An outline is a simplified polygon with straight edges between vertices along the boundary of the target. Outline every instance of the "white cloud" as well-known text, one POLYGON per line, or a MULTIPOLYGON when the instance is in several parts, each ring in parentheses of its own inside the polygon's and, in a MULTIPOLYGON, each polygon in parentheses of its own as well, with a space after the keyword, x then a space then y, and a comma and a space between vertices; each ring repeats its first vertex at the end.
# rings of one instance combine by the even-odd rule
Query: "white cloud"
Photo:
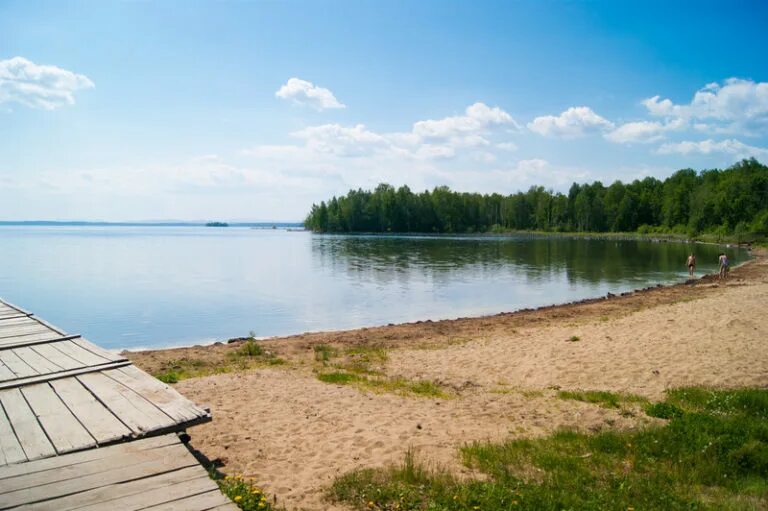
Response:
POLYGON ((715 153, 720 153, 734 155, 738 159, 750 157, 763 157, 768 156, 768 149, 747 145, 736 139, 728 139, 720 141, 715 141, 711 139, 707 139, 699 142, 687 141, 663 144, 657 151, 660 154, 680 154, 684 155, 695 154, 702 154, 707 155, 715 153))
POLYGON ((541 116, 536 118, 527 125, 530 130, 544 136, 550 136, 566 138, 577 138, 589 133, 597 132, 613 128, 613 123, 597 114, 589 107, 582 106, 569 108, 557 116, 541 116))
POLYGON ((336 109, 345 108, 346 106, 337 100, 333 93, 329 89, 317 86, 308 81, 293 77, 288 80, 275 94, 278 98, 292 101, 298 104, 309 106, 319 111, 327 109, 336 109))
POLYGON ((603 136, 608 140, 615 143, 648 143, 655 142, 663 138, 665 134, 670 131, 682 129, 685 125, 683 119, 677 119, 664 123, 653 121, 639 121, 626 123, 607 133, 603 136))
POLYGON ((418 121, 412 126, 412 135, 420 140, 449 142, 452 146, 477 146, 490 144, 482 135, 495 128, 505 126, 516 131, 521 128, 508 113, 498 107, 490 107, 483 103, 478 102, 466 107, 464 115, 446 117, 442 119, 418 121))
POLYGON ((333 154, 339 156, 366 156, 378 151, 390 149, 391 143, 385 137, 369 130, 361 123, 353 127, 346 127, 336 124, 327 124, 318 126, 309 127, 293 133, 295 137, 305 140, 307 147, 318 152, 333 154))
POLYGON ((768 126, 768 82, 758 82, 736 78, 729 78, 722 84, 711 82, 695 93, 689 104, 675 104, 669 99, 661 99, 658 95, 647 99, 642 102, 651 115, 674 118, 708 120, 710 123, 696 123, 696 127, 699 131, 742 133, 750 134, 755 129, 768 126))
MULTIPOLYGON (((490 107, 482 103, 476 103, 466 108, 465 115, 447 117, 437 120, 428 120, 415 122, 410 131, 378 133, 361 124, 349 127, 338 124, 327 124, 307 127, 291 134, 304 142, 303 148, 317 154, 359 158, 374 155, 392 158, 402 158, 422 160, 454 158, 461 153, 485 162, 491 161, 489 150, 495 148, 512 151, 515 147, 510 141, 495 147, 491 140, 502 131, 516 130, 520 127, 508 113, 497 107, 490 107)), ((278 151, 287 152, 289 145, 267 148, 254 148, 247 151, 252 154, 278 151)))
POLYGON ((15 57, 10 59, 0 61, 0 104, 6 102, 17 102, 32 108, 38 108, 50 110, 66 105, 75 104, 74 92, 94 87, 94 83, 87 77, 52 65, 38 65, 22 57, 15 57))

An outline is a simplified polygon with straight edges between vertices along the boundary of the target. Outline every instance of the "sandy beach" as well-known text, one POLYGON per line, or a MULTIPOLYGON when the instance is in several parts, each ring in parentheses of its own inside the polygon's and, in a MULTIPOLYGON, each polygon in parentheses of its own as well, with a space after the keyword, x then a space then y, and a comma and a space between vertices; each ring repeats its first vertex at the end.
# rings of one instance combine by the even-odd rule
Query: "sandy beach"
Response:
MULTIPOLYGON (((346 509, 324 500, 325 491, 336 476, 357 468, 378 466, 400 461, 410 447, 421 457, 470 476, 457 458, 457 448, 468 441, 544 435, 564 426, 592 432, 606 428, 640 428, 652 420, 630 404, 618 410, 557 397, 558 390, 603 390, 635 394, 653 400, 662 399, 665 389, 688 385, 768 387, 768 321, 765 316, 768 299, 768 260, 762 251, 755 259, 734 270, 724 283, 710 276, 690 283, 582 302, 485 317, 395 325, 338 332, 308 334, 259 341, 266 351, 287 363, 182 380, 174 386, 189 399, 212 408, 213 422, 191 429, 192 445, 208 458, 223 463, 222 472, 249 476, 288 509, 346 509), (443 390, 442 397, 415 395, 319 381, 317 375, 332 368, 336 359, 318 360, 317 345, 346 354, 376 350, 376 378, 431 382, 443 390)), ((212 367, 222 364, 242 343, 127 353, 143 369, 155 373, 181 359, 212 367)))

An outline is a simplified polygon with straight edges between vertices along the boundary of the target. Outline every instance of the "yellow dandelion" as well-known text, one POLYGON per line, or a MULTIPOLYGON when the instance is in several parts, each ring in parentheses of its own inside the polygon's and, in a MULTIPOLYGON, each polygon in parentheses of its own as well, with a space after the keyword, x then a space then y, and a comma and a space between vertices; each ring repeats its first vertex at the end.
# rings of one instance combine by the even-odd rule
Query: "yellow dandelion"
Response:
POLYGON ((234 497, 234 501, 236 502, 240 502, 242 500, 242 496, 240 495, 238 495, 234 497))
POLYGON ((261 508, 265 507, 265 503, 263 502, 259 502, 258 507, 261 508))
POLYGON ((373 501, 369 501, 367 505, 369 508, 373 508, 374 507, 374 503, 373 501))

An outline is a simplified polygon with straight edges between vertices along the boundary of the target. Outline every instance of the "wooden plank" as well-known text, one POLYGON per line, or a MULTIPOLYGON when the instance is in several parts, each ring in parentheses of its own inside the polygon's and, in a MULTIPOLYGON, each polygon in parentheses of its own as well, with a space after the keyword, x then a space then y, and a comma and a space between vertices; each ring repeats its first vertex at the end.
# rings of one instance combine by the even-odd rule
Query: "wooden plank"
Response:
POLYGON ((111 359, 99 356, 77 345, 74 340, 69 341, 64 341, 56 344, 56 348, 86 366, 98 365, 111 362, 111 359))
POLYGON ((40 374, 35 369, 23 360, 12 350, 4 350, 0 352, 0 361, 13 372, 15 378, 26 377, 40 374))
POLYGON ((56 450, 60 454, 96 446, 96 442, 93 438, 62 401, 47 382, 22 387, 21 391, 56 450))
POLYGON ((84 338, 81 338, 71 341, 80 347, 96 355, 109 360, 114 361, 127 360, 127 358, 119 354, 108 351, 93 343, 84 338))
POLYGON ((122 453, 131 453, 160 448, 166 446, 180 443, 179 437, 174 433, 137 440, 89 450, 72 453, 66 455, 46 458, 10 466, 0 467, 0 488, 4 479, 31 473, 54 469, 61 467, 83 463, 93 460, 116 456, 122 453))
POLYGON ((133 390, 110 378, 100 373, 87 373, 76 377, 82 383, 114 414, 136 434, 141 435, 151 431, 170 427, 176 424, 174 420, 133 390))
POLYGON ((73 369, 83 367, 82 363, 67 355, 56 347, 58 343, 48 343, 46 344, 41 344, 30 346, 30 348, 65 370, 73 369))
MULTIPOLYGON (((167 458, 189 455, 189 451, 179 442, 159 449, 113 454, 104 458, 97 459, 87 462, 67 465, 48 470, 36 472, 15 477, 3 479, 0 488, 0 501, 5 500, 5 495, 22 489, 30 489, 38 487, 49 487, 58 483, 100 474, 112 470, 126 469, 134 465, 152 462, 162 465, 167 458)), ((85 486, 86 490, 91 488, 85 486)), ((151 470, 147 475, 152 474, 151 470)))
POLYGON ((0 405, 0 465, 15 463, 28 460, 13 430, 3 407, 0 405))
POLYGON ((4 321, 9 319, 13 319, 23 317, 31 317, 27 315, 20 313, 16 311, 10 311, 6 312, 1 312, 0 315, 0 321, 4 321))
POLYGON ((64 369, 29 347, 21 347, 12 350, 17 356, 31 367, 32 367, 40 374, 62 371, 60 370, 64 369))
POLYGON ((216 488, 205 493, 193 495, 170 502, 168 502, 153 506, 144 508, 146 511, 176 511, 180 510, 193 511, 206 511, 213 507, 231 504, 233 503, 216 488))
POLYGON ((105 371, 105 375, 133 389, 178 422, 192 421, 207 415, 205 411, 195 405, 171 387, 163 383, 132 365, 113 370, 105 371))
POLYGON ((0 300, 0 303, 8 307, 16 310, 20 312, 26 313, 31 315, 32 313, 28 311, 5 300, 0 300))
POLYGON ((35 320, 35 319, 25 315, 20 317, 4 320, 0 325, 0 332, 4 329, 9 328, 28 325, 32 325, 41 326, 39 322, 35 320))
POLYGON ((19 389, 0 390, 0 400, 11 425, 26 456, 29 460, 56 455, 55 450, 46 436, 36 417, 24 398, 19 389))
POLYGON ((47 327, 49 329, 59 333, 62 335, 68 335, 65 331, 60 328, 55 326, 48 322, 36 316, 35 316, 31 318, 43 326, 47 327))
POLYGON ((79 337, 79 335, 66 336, 62 337, 60 334, 52 332, 44 332, 46 333, 27 334, 22 336, 0 339, 0 350, 17 347, 58 342, 75 339, 79 337))
POLYGON ((183 446, 170 446, 176 449, 176 454, 162 459, 153 458, 130 466, 114 466, 110 469, 85 476, 17 490, 2 494, 3 506, 12 508, 24 504, 35 504, 31 509, 42 510, 61 511, 95 503, 104 500, 104 493, 90 491, 96 489, 127 482, 135 479, 139 480, 144 488, 150 485, 155 477, 150 476, 172 472, 191 466, 200 466, 183 446))
POLYGON ((104 444, 130 436, 131 431, 107 409, 75 378, 67 378, 49 382, 50 384, 62 400, 99 444, 104 444))
MULTIPOLYGON (((142 485, 137 482, 121 484, 121 488, 114 488, 105 499, 91 505, 77 508, 78 511, 99 511, 108 506, 115 510, 126 511, 134 511, 143 510, 148 506, 166 503, 188 496, 217 490, 216 483, 212 481, 201 467, 189 467, 175 472, 156 477, 142 485), (154 489, 149 489, 148 486, 160 486, 154 489), (181 479, 181 482, 173 482, 181 479)), ((115 487, 109 487, 110 491, 115 487)))
POLYGON ((0 329, 0 338, 6 339, 7 338, 16 337, 24 335, 42 333, 55 333, 41 325, 36 324, 32 325, 20 325, 12 327, 0 329))
POLYGON ((4 364, 0 358, 0 381, 10 380, 11 379, 16 378, 16 376, 11 369, 4 364))
POLYGON ((111 362, 94 366, 86 366, 74 369, 52 373, 43 374, 16 378, 4 381, 0 381, 0 389, 21 387, 21 386, 44 382, 48 382, 56 380, 75 376, 86 373, 95 372, 127 366, 132 363, 126 359, 125 361, 111 362))

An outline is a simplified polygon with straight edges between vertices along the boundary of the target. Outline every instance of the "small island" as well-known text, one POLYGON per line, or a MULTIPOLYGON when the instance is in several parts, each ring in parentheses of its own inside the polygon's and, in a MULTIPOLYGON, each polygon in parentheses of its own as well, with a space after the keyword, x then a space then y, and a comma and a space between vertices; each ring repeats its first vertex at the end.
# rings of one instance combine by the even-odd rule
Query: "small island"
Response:
POLYGON ((215 221, 213 222, 209 222, 204 225, 207 227, 227 227, 230 225, 229 224, 225 222, 221 222, 215 221))

